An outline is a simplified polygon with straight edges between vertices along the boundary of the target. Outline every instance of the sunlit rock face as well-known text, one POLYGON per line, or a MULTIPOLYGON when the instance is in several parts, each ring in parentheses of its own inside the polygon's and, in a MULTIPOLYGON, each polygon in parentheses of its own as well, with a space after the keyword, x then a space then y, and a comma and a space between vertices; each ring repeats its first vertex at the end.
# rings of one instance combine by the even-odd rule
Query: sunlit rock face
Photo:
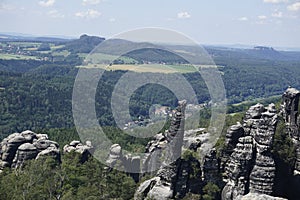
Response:
POLYGON ((250 192, 254 193, 270 195, 273 189, 275 174, 275 163, 271 153, 272 146, 278 118, 274 104, 270 104, 267 108, 260 104, 258 104, 249 108, 245 115, 244 120, 242 125, 238 124, 230 127, 227 133, 225 142, 227 146, 225 150, 225 154, 230 155, 225 167, 226 181, 227 183, 222 192, 222 199, 224 200, 237 199, 250 192))

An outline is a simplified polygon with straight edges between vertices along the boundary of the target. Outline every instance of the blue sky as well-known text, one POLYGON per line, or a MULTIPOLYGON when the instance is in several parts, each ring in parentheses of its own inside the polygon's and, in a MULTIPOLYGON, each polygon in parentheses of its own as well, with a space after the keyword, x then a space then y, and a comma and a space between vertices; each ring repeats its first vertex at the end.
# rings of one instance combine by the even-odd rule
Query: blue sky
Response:
POLYGON ((198 42, 202 44, 233 44, 264 45, 278 47, 295 47, 300 48, 300 0, 197 0, 113 0, 0 0, 0 32, 13 32, 40 35, 54 35, 79 36, 84 33, 92 35, 104 36, 108 38, 120 32, 143 27, 160 27, 180 31, 198 42))

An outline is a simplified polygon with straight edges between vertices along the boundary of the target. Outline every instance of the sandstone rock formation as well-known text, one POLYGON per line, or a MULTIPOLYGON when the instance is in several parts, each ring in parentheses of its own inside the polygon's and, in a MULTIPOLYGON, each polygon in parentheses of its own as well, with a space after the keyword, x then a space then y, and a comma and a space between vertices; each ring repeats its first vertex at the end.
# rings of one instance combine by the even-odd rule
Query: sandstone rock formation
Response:
POLYGON ((60 155, 59 146, 56 142, 49 140, 47 134, 37 134, 28 130, 21 133, 14 133, 10 135, 6 138, 0 143, 0 171, 5 167, 14 167, 16 168, 22 166, 25 160, 33 159, 37 159, 41 157, 47 155, 51 155, 60 162, 60 155))
MULTIPOLYGON (((219 186, 222 190, 221 199, 226 200, 251 199, 284 199, 270 195, 286 196, 293 199, 297 199, 299 195, 295 194, 295 191, 289 194, 275 191, 277 187, 274 180, 282 179, 282 175, 278 176, 278 157, 274 157, 274 151, 273 147, 274 137, 278 121, 278 116, 274 103, 266 107, 261 104, 257 104, 249 108, 245 115, 242 123, 238 123, 229 128, 225 137, 225 147, 221 153, 219 158, 215 149, 211 149, 209 153, 205 156, 201 167, 199 161, 192 156, 185 158, 181 157, 174 162, 166 162, 176 158, 180 154, 182 149, 188 149, 188 152, 197 152, 205 143, 202 137, 204 134, 193 135, 189 132, 184 133, 185 138, 183 138, 183 129, 184 122, 180 123, 184 118, 184 104, 180 103, 178 108, 174 111, 170 129, 164 133, 157 134, 153 140, 149 142, 146 148, 146 155, 142 160, 142 171, 154 171, 159 168, 154 177, 142 183, 137 190, 135 195, 135 199, 180 199, 190 192, 199 194, 206 183, 211 182, 219 186), (174 143, 170 144, 175 139, 174 143)), ((288 165, 280 166, 279 173, 286 172, 288 177, 294 170, 294 177, 285 183, 290 183, 294 190, 300 187, 300 136, 299 132, 300 120, 298 116, 298 107, 300 95, 299 91, 293 88, 288 88, 284 94, 280 113, 283 117, 286 127, 286 132, 293 142, 296 148, 297 157, 295 160, 295 165, 287 169, 288 165)), ((114 145, 111 150, 110 160, 114 162, 123 157, 121 149, 118 145, 114 145)))
POLYGON ((226 134, 226 138, 225 143, 226 148, 224 152, 226 156, 226 157, 230 156, 233 152, 238 142, 240 137, 244 136, 244 130, 240 122, 237 122, 237 124, 230 127, 227 132, 226 134))
POLYGON ((139 156, 123 155, 122 149, 120 145, 118 144, 113 144, 110 149, 110 152, 108 157, 106 161, 106 165, 109 166, 109 169, 115 168, 117 169, 121 169, 128 173, 137 183, 139 180, 140 164, 141 160, 139 156))
MULTIPOLYGON (((155 169, 159 166, 161 166, 157 172, 155 177, 142 183, 136 192, 135 199, 143 199, 147 198, 163 200, 163 199, 178 198, 183 198, 187 192, 198 189, 195 188, 199 188, 199 183, 201 183, 201 173, 199 161, 188 156, 184 159, 180 159, 183 145, 185 111, 186 101, 180 101, 179 105, 173 113, 169 130, 164 133, 157 134, 155 138, 156 139, 148 143, 146 150, 147 155, 143 162, 144 170, 151 171, 155 169)), ((191 151, 195 151, 197 147, 201 145, 200 141, 196 140, 190 143, 187 141, 188 147, 191 151)))
POLYGON ((146 155, 143 161, 144 171, 152 171, 158 168, 160 169, 156 172, 155 177, 142 183, 136 192, 135 199, 172 199, 170 198, 180 199, 190 192, 195 193, 199 193, 203 185, 201 167, 200 162, 193 155, 201 147, 201 143, 206 139, 205 134, 196 135, 198 131, 204 131, 202 129, 184 132, 184 127, 185 111, 186 101, 180 101, 179 105, 173 113, 170 129, 163 133, 157 134, 154 138, 154 140, 149 142, 146 148, 146 155), (183 149, 184 152, 182 156, 181 154, 183 149))
POLYGON ((296 148, 296 160, 294 168, 294 174, 300 174, 300 134, 299 130, 300 122, 298 110, 299 104, 300 91, 294 88, 288 88, 282 96, 283 101, 282 102, 281 109, 281 113, 284 119, 285 124, 286 124, 287 131, 290 137, 293 141, 296 148))
POLYGON ((81 154, 80 162, 83 163, 87 161, 89 156, 93 153, 94 147, 93 147, 91 142, 90 141, 86 141, 86 144, 84 145, 79 141, 73 141, 69 144, 65 145, 63 149, 64 153, 69 153, 73 151, 77 152, 77 153, 81 154))
POLYGON ((271 149, 278 119, 276 112, 275 105, 271 104, 265 108, 262 104, 258 104, 251 107, 246 113, 244 120, 243 125, 238 124, 229 128, 226 138, 227 149, 224 151, 230 156, 225 168, 225 173, 226 175, 225 180, 227 183, 222 192, 222 200, 237 199, 250 192, 254 193, 271 195, 273 189, 275 173, 275 163, 271 153, 271 149), (234 149, 231 148, 235 145, 234 149))
POLYGON ((215 149, 214 148, 210 150, 210 152, 205 155, 203 162, 203 177, 205 182, 208 183, 208 182, 213 183, 219 186, 222 185, 221 168, 220 164, 220 160, 221 159, 217 158, 217 153, 215 149))
POLYGON ((237 200, 286 200, 285 198, 275 197, 264 194, 250 193, 246 194, 248 195, 243 196, 239 199, 237 200))

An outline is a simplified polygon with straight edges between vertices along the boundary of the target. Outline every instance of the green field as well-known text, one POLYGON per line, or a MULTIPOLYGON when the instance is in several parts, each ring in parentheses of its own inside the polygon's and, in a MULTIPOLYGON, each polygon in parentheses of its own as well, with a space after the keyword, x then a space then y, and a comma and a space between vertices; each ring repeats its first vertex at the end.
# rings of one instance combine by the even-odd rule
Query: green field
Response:
POLYGON ((52 51, 64 48, 66 46, 64 45, 60 45, 50 44, 51 49, 52 51))
POLYGON ((142 72, 162 73, 190 73, 195 72, 198 70, 196 68, 190 65, 173 65, 153 64, 147 64, 137 65, 139 64, 133 65, 128 64, 120 65, 107 65, 101 64, 103 65, 97 64, 89 64, 84 66, 80 66, 78 67, 93 68, 101 68, 110 71, 121 70, 125 70, 137 72, 143 73, 142 72))
POLYGON ((7 60, 31 60, 29 59, 34 60, 40 60, 35 56, 28 56, 22 55, 10 54, 0 53, 0 59, 7 60))
POLYGON ((52 51, 52 56, 62 56, 66 57, 71 54, 69 51, 65 50, 61 51, 52 51))
POLYGON ((85 61, 88 62, 100 64, 103 63, 108 64, 115 60, 119 60, 124 62, 124 64, 130 64, 139 63, 136 60, 125 56, 118 56, 106 54, 100 53, 87 54, 81 53, 80 52, 79 57, 85 58, 85 61))

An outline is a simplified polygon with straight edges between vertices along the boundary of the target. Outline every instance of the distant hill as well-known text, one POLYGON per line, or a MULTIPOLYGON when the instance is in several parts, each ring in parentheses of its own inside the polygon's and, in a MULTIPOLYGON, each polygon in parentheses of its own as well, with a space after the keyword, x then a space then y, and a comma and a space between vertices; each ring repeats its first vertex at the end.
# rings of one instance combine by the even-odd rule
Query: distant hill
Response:
POLYGON ((71 40, 66 38, 50 37, 40 37, 25 35, 17 35, 19 34, 13 35, 0 33, 0 42, 51 42, 55 43, 64 42, 70 41, 71 40))
POLYGON ((215 62, 220 63, 226 62, 231 58, 236 63, 241 63, 239 62, 247 63, 273 61, 295 61, 299 62, 300 60, 300 52, 298 51, 278 51, 272 48, 268 47, 256 47, 252 49, 248 49, 228 48, 220 48, 216 47, 206 46, 205 48, 210 55, 211 55, 215 62))
POLYGON ((159 63, 166 63, 170 64, 174 63, 187 64, 188 62, 183 58, 178 55, 162 49, 152 48, 143 48, 145 49, 141 49, 135 50, 129 53, 125 54, 126 56, 134 59, 144 63, 150 62, 159 63))
POLYGON ((77 39, 70 41, 65 44, 65 49, 73 53, 89 53, 98 45, 105 40, 105 38, 94 36, 89 36, 85 34, 83 35, 81 35, 79 39, 77 39))

